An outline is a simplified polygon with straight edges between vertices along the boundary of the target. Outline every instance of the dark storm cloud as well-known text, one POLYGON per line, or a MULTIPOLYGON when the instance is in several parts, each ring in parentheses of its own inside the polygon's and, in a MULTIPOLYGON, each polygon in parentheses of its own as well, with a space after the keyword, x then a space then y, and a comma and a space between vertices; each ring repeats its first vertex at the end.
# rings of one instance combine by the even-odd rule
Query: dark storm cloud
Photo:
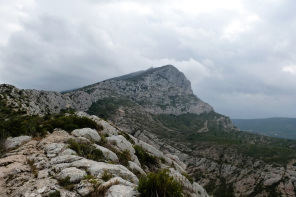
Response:
POLYGON ((79 0, 51 1, 18 0, 3 3, 0 15, 0 70, 0 83, 10 83, 22 88, 29 88, 53 90, 63 90, 79 87, 131 72, 146 69, 152 66, 161 66, 167 64, 173 64, 190 79, 194 92, 201 98, 213 106, 219 112, 235 118, 249 118, 279 116, 286 116, 295 117, 296 105, 296 45, 295 41, 296 29, 296 21, 294 9, 296 2, 287 0, 255 1, 249 1, 226 0, 222 2, 213 0, 206 1, 181 1, 177 0, 149 1, 85 1, 79 0))

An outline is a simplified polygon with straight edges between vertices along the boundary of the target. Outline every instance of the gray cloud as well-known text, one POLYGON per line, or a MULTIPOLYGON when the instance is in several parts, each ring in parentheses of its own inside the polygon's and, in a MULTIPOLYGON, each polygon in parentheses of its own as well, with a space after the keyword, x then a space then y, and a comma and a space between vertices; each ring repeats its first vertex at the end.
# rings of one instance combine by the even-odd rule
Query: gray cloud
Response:
POLYGON ((147 69, 152 66, 161 66, 167 64, 173 64, 191 80, 194 92, 201 98, 213 106, 217 112, 228 115, 233 118, 252 118, 278 116, 295 117, 296 105, 296 69, 295 48, 296 16, 293 9, 296 3, 290 0, 280 1, 249 1, 226 0, 222 2, 213 0, 207 1, 182 1, 178 0, 168 1, 97 1, 67 0, 62 2, 55 0, 51 1, 17 0, 13 2, 4 2, 0 14, 0 83, 10 83, 22 88, 46 89, 59 91, 83 86, 116 76, 139 70, 147 69))

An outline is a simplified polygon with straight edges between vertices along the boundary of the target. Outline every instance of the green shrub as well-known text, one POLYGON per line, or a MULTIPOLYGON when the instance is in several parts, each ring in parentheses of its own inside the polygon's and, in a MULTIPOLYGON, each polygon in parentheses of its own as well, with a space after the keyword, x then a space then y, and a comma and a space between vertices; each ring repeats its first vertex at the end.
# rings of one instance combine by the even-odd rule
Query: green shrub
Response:
POLYGON ((64 179, 62 179, 58 180, 59 185, 63 187, 65 189, 69 190, 73 190, 74 188, 74 183, 73 185, 70 181, 70 177, 68 176, 64 179))
POLYGON ((35 116, 15 116, 7 120, 0 119, 0 139, 6 138, 10 136, 15 137, 23 135, 27 135, 35 137, 41 137, 47 134, 48 131, 53 133, 54 128, 60 128, 65 130, 69 132, 75 129, 82 128, 86 128, 86 127, 98 130, 98 131, 104 128, 100 125, 99 125, 94 121, 85 117, 79 117, 75 115, 65 116, 61 116, 61 114, 56 115, 48 115, 43 117, 35 116))
POLYGON ((121 135, 127 139, 131 144, 135 144, 135 141, 125 132, 122 131, 117 134, 121 135))
POLYGON ((56 191, 50 193, 49 196, 50 197, 60 197, 61 195, 60 196, 60 191, 56 190, 56 191))
POLYGON ((104 135, 101 135, 101 140, 98 142, 97 143, 98 145, 103 146, 107 144, 108 142, 108 140, 106 138, 106 134, 102 134, 104 135))
POLYGON ((157 158, 147 153, 143 148, 143 147, 136 145, 134 147, 136 156, 137 156, 142 166, 152 167, 158 165, 157 158))
MULTIPOLYGON (((60 128, 69 132, 70 132, 75 129, 82 128, 90 128, 95 129, 99 131, 103 129, 104 128, 100 125, 99 125, 94 121, 88 118, 84 117, 79 117, 75 115, 71 115, 69 116, 65 116, 59 117, 46 121, 46 124, 51 125, 52 125, 52 128, 60 128)), ((52 132, 51 130, 50 132, 52 132)))
POLYGON ((107 169, 104 169, 104 171, 101 178, 102 178, 105 182, 109 180, 114 176, 112 174, 107 171, 107 169))
POLYGON ((128 166, 128 161, 131 161, 131 158, 130 151, 126 149, 127 150, 124 150, 120 152, 114 152, 117 154, 119 161, 120 164, 124 166, 128 166))
POLYGON ((93 197, 93 196, 95 197, 100 195, 99 190, 98 192, 98 188, 101 184, 96 177, 95 177, 90 174, 86 174, 88 175, 84 176, 83 180, 84 184, 86 182, 92 185, 93 191, 90 195, 87 196, 93 197))
POLYGON ((101 150, 97 149, 93 146, 90 144, 79 143, 74 140, 70 139, 68 142, 69 146, 69 148, 75 151, 79 156, 96 161, 103 161, 101 160, 105 157, 104 156, 101 150))
POLYGON ((162 196, 169 197, 182 197, 183 195, 182 196, 183 189, 181 184, 175 180, 168 174, 168 170, 162 170, 157 173, 151 172, 153 173, 148 174, 147 177, 141 177, 139 181, 139 186, 138 184, 137 190, 141 193, 141 197, 158 197, 162 196))
POLYGON ((22 116, 20 117, 15 117, 5 121, 2 124, 3 129, 5 130, 8 136, 15 137, 22 135, 28 135, 36 137, 37 136, 44 136, 46 133, 42 128, 40 125, 43 123, 43 118, 38 116, 22 116))
POLYGON ((186 173, 182 173, 182 175, 186 177, 192 184, 194 181, 193 177, 186 173))

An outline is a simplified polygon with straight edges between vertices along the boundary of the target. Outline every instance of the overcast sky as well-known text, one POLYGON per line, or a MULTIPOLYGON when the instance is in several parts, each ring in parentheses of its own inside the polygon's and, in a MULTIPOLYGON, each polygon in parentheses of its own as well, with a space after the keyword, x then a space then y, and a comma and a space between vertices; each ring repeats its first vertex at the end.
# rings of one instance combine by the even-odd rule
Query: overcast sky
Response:
POLYGON ((169 64, 176 66, 191 81, 194 92, 197 96, 214 107, 215 111, 234 118, 296 117, 296 0, 152 0, 148 1, 140 0, 110 0, 106 1, 98 0, 0 0, 0 83, 7 83, 15 85, 19 88, 53 90, 58 91, 80 87, 101 81, 113 77, 136 71, 169 64))

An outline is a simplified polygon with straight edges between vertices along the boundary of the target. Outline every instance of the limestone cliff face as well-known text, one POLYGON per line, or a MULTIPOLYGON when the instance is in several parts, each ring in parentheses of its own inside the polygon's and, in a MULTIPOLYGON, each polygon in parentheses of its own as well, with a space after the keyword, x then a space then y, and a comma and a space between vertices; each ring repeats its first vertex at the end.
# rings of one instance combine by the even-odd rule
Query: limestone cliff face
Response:
POLYGON ((23 101, 20 103, 26 103, 26 106, 21 106, 31 114, 40 115, 48 113, 58 113, 61 109, 72 108, 76 110, 87 111, 91 105, 101 99, 113 97, 114 98, 120 98, 124 97, 141 106, 146 111, 153 114, 172 114, 177 115, 189 113, 198 114, 213 112, 213 108, 208 104, 199 99, 192 91, 190 81, 177 69, 170 65, 149 69, 139 73, 128 76, 111 79, 64 94, 50 91, 24 90, 20 90, 12 86, 2 86, 2 91, 0 88, 0 93, 6 90, 13 93, 15 99, 9 97, 8 99, 12 101, 17 99, 23 101))
MULTIPOLYGON (((120 77, 108 80, 86 87, 79 89, 81 91, 76 91, 66 94, 74 98, 80 97, 78 100, 81 101, 81 93, 88 100, 95 102, 100 99, 108 97, 119 97, 123 96, 142 106, 147 112, 154 114, 171 114, 178 115, 188 113, 192 113, 196 114, 207 113, 213 111, 212 107, 195 96, 192 91, 190 81, 179 71, 174 66, 169 65, 158 68, 150 69, 134 75, 120 77), (86 91, 89 95, 84 95, 86 91)), ((88 107, 90 103, 85 102, 85 107, 80 108, 82 110, 88 107)))

